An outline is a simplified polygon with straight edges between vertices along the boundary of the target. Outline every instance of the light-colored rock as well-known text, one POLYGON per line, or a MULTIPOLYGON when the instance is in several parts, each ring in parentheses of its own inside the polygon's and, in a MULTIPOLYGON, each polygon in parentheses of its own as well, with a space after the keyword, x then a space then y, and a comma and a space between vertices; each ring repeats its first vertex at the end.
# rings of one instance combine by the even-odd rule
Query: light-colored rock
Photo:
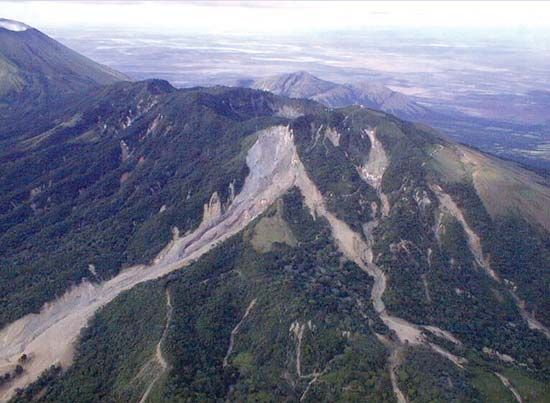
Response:
POLYGON ((337 130, 331 127, 327 127, 325 131, 325 137, 329 139, 334 146, 337 147, 341 144, 340 143, 341 134, 336 131, 337 130))
POLYGON ((126 142, 123 140, 120 141, 121 155, 121 160, 122 162, 127 161, 130 155, 130 149, 126 142))
POLYGON ((96 285, 86 281, 68 291, 61 297, 44 305, 39 314, 28 314, 0 330, 0 368, 5 368, 17 360, 23 352, 34 357, 25 368, 25 372, 0 391, 0 400, 8 400, 13 394, 16 388, 22 388, 35 381, 42 372, 56 362, 66 368, 72 361, 74 344, 77 340, 81 330, 98 309, 111 301, 122 292, 131 288, 140 283, 158 278, 192 263, 219 243, 239 232, 278 198, 288 190, 294 182, 294 174, 291 168, 295 163, 295 149, 290 131, 285 127, 280 126, 267 129, 259 132, 257 141, 248 152, 247 161, 250 171, 241 191, 236 197, 231 206, 214 222, 203 222, 194 231, 183 237, 179 237, 179 231, 174 231, 173 240, 159 255, 150 266, 139 265, 128 268, 109 280, 96 285))
POLYGON ((222 210, 221 201, 217 192, 214 192, 211 197, 208 203, 204 204, 203 209, 203 222, 206 223, 214 221, 222 215, 222 210))

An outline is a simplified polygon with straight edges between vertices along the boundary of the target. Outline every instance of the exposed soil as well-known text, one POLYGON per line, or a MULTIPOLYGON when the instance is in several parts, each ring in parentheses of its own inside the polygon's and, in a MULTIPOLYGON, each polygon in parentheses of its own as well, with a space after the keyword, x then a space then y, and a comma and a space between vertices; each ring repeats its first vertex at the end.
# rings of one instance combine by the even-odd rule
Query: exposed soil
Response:
MULTIPOLYGON (((433 343, 428 343, 420 327, 403 319, 389 315, 382 298, 387 282, 385 274, 373 261, 372 244, 372 232, 378 224, 378 220, 374 220, 370 223, 364 226, 367 243, 344 222, 339 220, 327 209, 322 195, 308 176, 301 162, 296 155, 296 186, 301 190, 306 204, 314 216, 322 216, 328 221, 331 228, 333 237, 338 247, 345 257, 357 264, 360 268, 372 277, 374 281, 371 297, 374 309, 389 329, 393 331, 399 341, 397 346, 389 343, 391 354, 389 363, 394 393, 399 402, 406 402, 405 396, 399 388, 395 374, 397 350, 402 345, 415 345, 424 344, 462 368, 463 359, 455 356, 433 343)), ((382 204, 382 215, 387 215, 390 207, 385 196, 381 191, 381 179, 388 163, 387 158, 381 144, 375 137, 375 130, 370 130, 366 132, 370 139, 373 146, 367 164, 358 170, 364 179, 375 187, 380 197, 382 204), (368 172, 369 166, 374 172, 368 172)), ((439 329, 443 335, 445 331, 439 329)))
POLYGON ((518 403, 523 403, 521 396, 517 391, 512 385, 510 381, 505 377, 502 374, 495 372, 495 374, 506 388, 510 390, 510 391, 514 396, 514 397, 518 403))
MULTIPOLYGON (((481 241, 479 237, 473 230, 466 221, 462 212, 460 209, 448 194, 444 193, 442 189, 438 186, 432 186, 432 189, 439 199, 440 205, 440 209, 454 217, 461 224, 466 235, 469 248, 477 263, 494 281, 501 284, 501 280, 495 271, 491 267, 489 262, 485 257, 482 250, 481 241)), ((528 312, 525 307, 525 303, 521 300, 513 290, 508 289, 522 317, 527 323, 530 329, 539 331, 550 339, 550 330, 537 320, 532 313, 528 312)))
POLYGON ((150 383, 147 388, 144 394, 140 400, 140 403, 144 403, 147 399, 154 386, 160 378, 168 369, 168 364, 162 353, 162 345, 166 338, 171 320, 173 311, 173 308, 171 302, 171 297, 169 289, 167 287, 166 292, 166 320, 164 329, 161 338, 157 344, 154 358, 156 362, 160 365, 160 369, 150 383))
POLYGON ((282 199, 276 201, 276 211, 274 215, 262 217, 259 222, 255 225, 251 241, 252 246, 257 252, 264 253, 271 251, 275 243, 283 243, 293 247, 298 243, 289 225, 283 218, 282 213, 283 206, 282 199))
POLYGON ((168 247, 163 250, 150 266, 138 265, 124 270, 108 281, 95 285, 85 281, 67 292, 61 297, 44 305, 40 313, 27 315, 0 330, 0 367, 13 365, 23 353, 33 357, 25 368, 25 372, 0 391, 0 400, 8 400, 13 394, 16 388, 23 388, 38 378, 41 373, 53 364, 60 364, 64 367, 70 365, 73 354, 73 347, 78 338, 80 331, 99 308, 113 300, 116 296, 140 283, 158 278, 192 263, 220 243, 244 229, 248 224, 290 188, 294 181, 293 170, 288 168, 294 165, 295 150, 291 135, 288 128, 280 126, 266 129, 258 133, 258 140, 249 150, 246 161, 250 171, 241 191, 225 212, 216 218, 203 223, 191 233, 181 238, 175 237, 168 247))
POLYGON ((234 345, 235 337, 243 323, 249 315, 256 303, 256 299, 253 299, 247 307, 243 316, 241 319, 231 332, 230 337, 230 342, 225 356, 223 360, 223 367, 227 367, 229 358, 233 350, 234 345))
POLYGON ((432 191, 436 194, 440 203, 440 207, 442 211, 447 213, 454 217, 461 225, 466 235, 469 248, 474 257, 477 264, 493 279, 498 282, 500 281, 497 274, 492 270, 489 263, 485 257, 482 250, 481 241, 478 235, 473 230, 466 221, 462 212, 460 209, 452 199, 449 194, 445 193, 439 186, 436 185, 431 187, 432 191))
MULTIPOLYGON (((39 314, 27 315, 4 328, 0 333, 0 367, 12 365, 24 353, 32 357, 23 374, 0 392, 0 400, 7 400, 16 389, 24 387, 33 381, 52 364, 59 363, 65 367, 71 363, 74 345, 81 330, 98 309, 112 300, 119 294, 142 282, 158 278, 191 263, 220 243, 239 232, 293 186, 299 188, 312 215, 324 217, 328 221, 336 244, 345 257, 354 262, 375 280, 371 297, 375 312, 397 338, 391 342, 389 366, 395 395, 399 402, 405 402, 406 398, 399 388, 395 373, 400 363, 399 359, 402 346, 424 344, 461 367, 464 361, 432 343, 428 343, 423 333, 425 329, 454 343, 458 341, 449 333, 432 326, 424 328, 387 313, 382 297, 387 283, 384 271, 375 264, 372 251, 372 232, 378 224, 377 219, 366 225, 366 241, 327 209, 322 195, 308 176, 295 148, 292 134, 288 127, 277 126, 259 132, 255 143, 248 152, 246 161, 250 171, 241 191, 223 213, 215 196, 208 202, 206 217, 196 230, 181 238, 177 234, 150 266, 139 265, 126 269, 115 277, 96 286, 85 281, 58 299, 45 305, 39 314)), ((389 161, 381 144, 376 138, 375 129, 367 132, 372 144, 368 162, 357 170, 362 177, 377 190, 381 203, 382 216, 388 215, 390 209, 388 198, 381 191, 381 180, 389 161)), ((477 261, 493 278, 497 278, 485 261, 478 237, 467 225, 460 211, 448 196, 440 193, 440 203, 462 223, 468 236, 468 242, 477 261)), ((227 365, 239 328, 254 306, 253 300, 239 323, 232 331, 228 351, 222 365, 227 365)), ((164 372, 168 366, 160 348, 164 335, 158 343, 156 357, 164 372)), ((160 375, 152 381, 142 400, 144 402, 160 375)), ((321 374, 315 374, 307 390, 321 374)), ((297 372, 302 375, 298 356, 297 372)), ((172 314, 169 307, 167 317, 172 314)))

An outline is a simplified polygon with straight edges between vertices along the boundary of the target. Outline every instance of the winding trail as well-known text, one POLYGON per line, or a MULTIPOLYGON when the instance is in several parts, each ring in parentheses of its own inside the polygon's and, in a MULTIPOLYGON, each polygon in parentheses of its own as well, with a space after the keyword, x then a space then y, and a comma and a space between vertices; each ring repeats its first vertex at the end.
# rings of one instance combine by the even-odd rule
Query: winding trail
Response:
POLYGON ((140 403, 145 403, 154 386, 163 374, 167 371, 169 366, 166 360, 163 355, 162 350, 162 345, 165 340, 169 330, 169 326, 172 318, 173 310, 169 288, 166 288, 166 319, 164 329, 161 337, 157 345, 154 359, 160 364, 161 369, 150 383, 148 387, 140 400, 140 403))
POLYGON ((292 323, 292 324, 289 330, 294 336, 297 340, 296 347, 296 371, 298 378, 303 380, 310 379, 299 400, 301 402, 306 398, 311 388, 319 379, 323 375, 327 372, 331 364, 336 357, 334 357, 327 363, 322 371, 318 371, 315 369, 309 374, 302 374, 301 356, 303 335, 306 328, 306 323, 301 324, 297 321, 292 323))
POLYGON ((437 185, 433 185, 431 188, 438 198, 442 211, 446 212, 456 219, 461 225, 466 234, 468 246, 478 266, 484 270, 489 277, 498 282, 501 282, 495 271, 491 268, 489 263, 482 251, 481 242, 480 238, 468 224, 461 210, 452 199, 450 195, 444 192, 441 187, 437 185))
POLYGON ((402 358, 401 356, 403 352, 403 347, 395 347, 392 351, 389 360, 389 364, 390 378, 395 395, 398 403, 406 403, 407 400, 404 394, 400 389, 398 385, 397 372, 402 362, 402 358))
POLYGON ((230 337, 230 341, 228 349, 225 356, 223 360, 223 367, 226 367, 228 364, 228 360, 233 350, 235 337, 243 323, 249 315, 256 303, 256 297, 250 303, 246 309, 244 315, 231 332, 230 337))
POLYGON ((321 376, 325 374, 329 367, 330 363, 331 362, 329 362, 323 371, 319 372, 315 371, 312 374, 308 375, 301 376, 302 379, 307 379, 311 378, 306 387, 300 398, 300 402, 304 400, 309 392, 312 386, 318 381, 321 376))
POLYGON ((511 383, 506 377, 501 374, 497 372, 493 372, 499 379, 506 388, 511 392, 518 403, 523 403, 521 396, 511 383))
POLYGON ((534 315, 527 310, 525 302, 521 299, 519 297, 513 290, 509 289, 511 295, 516 304, 523 319, 527 322, 528 326, 531 330, 536 330, 542 333, 548 339, 550 339, 550 329, 549 329, 534 317, 534 315))
POLYGON ((301 365, 301 358, 302 342, 303 336, 305 329, 305 324, 300 324, 299 322, 295 322, 291 325, 290 332, 293 333, 297 341, 295 355, 296 353, 296 372, 299 378, 302 378, 301 365))

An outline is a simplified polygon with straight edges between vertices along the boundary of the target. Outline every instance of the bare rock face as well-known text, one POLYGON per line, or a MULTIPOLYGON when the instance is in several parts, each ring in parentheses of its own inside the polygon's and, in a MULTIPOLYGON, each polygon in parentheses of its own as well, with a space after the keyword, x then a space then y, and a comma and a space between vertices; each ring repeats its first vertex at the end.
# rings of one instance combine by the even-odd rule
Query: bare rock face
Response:
POLYGON ((127 144, 124 140, 121 140, 120 144, 121 154, 121 161, 123 162, 127 161, 130 156, 131 151, 130 150, 129 146, 127 144))
POLYGON ((371 143, 371 148, 367 163, 362 167, 360 167, 359 172, 362 178, 368 183, 376 189, 380 187, 383 175, 387 167, 389 162, 382 145, 376 137, 374 129, 368 129, 365 131, 368 136, 371 143))
POLYGON ((180 237, 177 228, 173 232, 173 239, 150 266, 139 265, 128 268, 108 281, 95 285, 85 281, 56 300, 46 304, 38 314, 27 315, 4 328, 0 333, 0 368, 8 367, 23 353, 33 357, 23 375, 12 381, 9 386, 1 391, 0 400, 8 400, 18 388, 22 388, 36 380, 41 373, 54 364, 70 365, 73 353, 73 345, 82 329, 99 308, 113 300, 116 296, 142 282, 158 278, 179 269, 200 257, 219 243, 245 228, 252 220, 262 213, 294 184, 295 174, 292 167, 296 165, 296 150, 288 127, 276 126, 259 132, 257 141, 250 149, 246 159, 250 172, 241 191, 223 214, 218 193, 212 194, 210 201, 204 207, 204 219, 197 229, 186 236, 180 237))
POLYGON ((330 127, 325 130, 325 135, 331 142, 336 148, 340 145, 340 141, 341 135, 336 129, 330 127))
POLYGON ((221 202, 218 193, 214 192, 211 197, 208 203, 204 204, 203 209, 203 222, 211 222, 221 216, 222 210, 221 202))

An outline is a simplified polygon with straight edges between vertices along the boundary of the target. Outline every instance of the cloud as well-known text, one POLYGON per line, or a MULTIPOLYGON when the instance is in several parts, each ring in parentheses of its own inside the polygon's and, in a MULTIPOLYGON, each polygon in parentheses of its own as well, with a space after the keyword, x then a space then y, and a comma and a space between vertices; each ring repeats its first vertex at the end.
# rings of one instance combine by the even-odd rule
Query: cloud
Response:
POLYGON ((19 20, 39 28, 81 27, 151 29, 158 31, 173 31, 202 33, 269 34, 292 34, 308 32, 327 32, 365 30, 373 28, 422 29, 434 27, 453 28, 494 28, 504 30, 516 27, 528 28, 546 28, 550 19, 550 2, 398 2, 310 1, 295 2, 279 1, 256 2, 252 1, 193 1, 187 2, 165 1, 82 1, 8 1, 2 3, 3 17, 19 20))

